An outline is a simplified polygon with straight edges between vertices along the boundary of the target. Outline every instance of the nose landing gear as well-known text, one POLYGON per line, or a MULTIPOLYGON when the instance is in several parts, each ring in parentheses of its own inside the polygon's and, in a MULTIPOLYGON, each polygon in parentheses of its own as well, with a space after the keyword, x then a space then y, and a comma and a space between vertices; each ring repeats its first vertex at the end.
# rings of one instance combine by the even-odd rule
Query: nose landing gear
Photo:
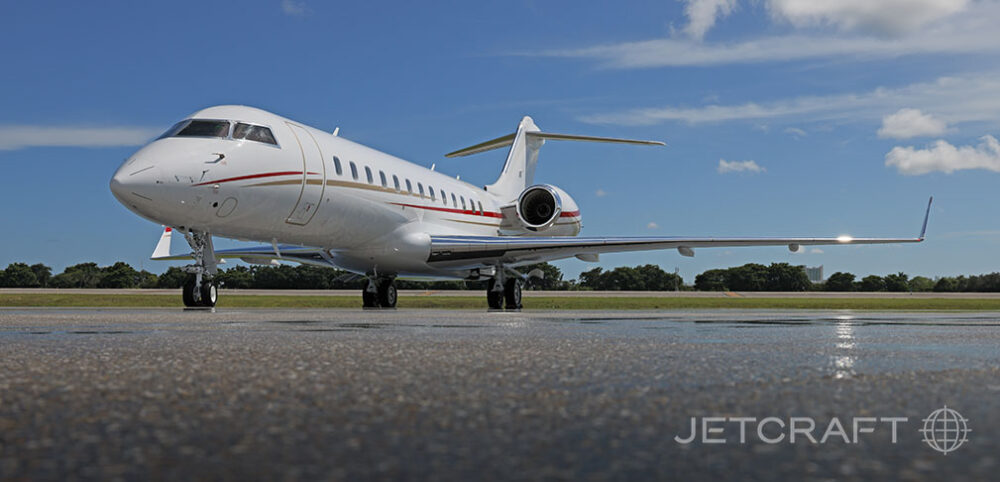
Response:
POLYGON ((217 284, 214 280, 210 280, 203 278, 199 283, 198 276, 191 274, 187 279, 182 289, 182 298, 186 307, 215 307, 218 297, 218 291, 217 284))
POLYGON ((218 287, 213 278, 217 273, 217 263, 214 252, 211 235, 203 232, 188 231, 183 234, 191 247, 195 263, 183 268, 189 275, 182 289, 182 299, 186 307, 215 307, 218 297, 218 287))

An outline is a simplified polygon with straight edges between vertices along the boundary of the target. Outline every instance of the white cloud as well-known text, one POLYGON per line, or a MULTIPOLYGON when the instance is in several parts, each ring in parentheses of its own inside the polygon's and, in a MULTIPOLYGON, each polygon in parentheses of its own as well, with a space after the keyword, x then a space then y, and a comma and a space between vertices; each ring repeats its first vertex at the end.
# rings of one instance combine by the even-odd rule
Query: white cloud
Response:
POLYGON ((19 125, 0 126, 0 150, 13 150, 31 147, 103 147, 130 146, 144 144, 157 135, 159 131, 154 129, 130 127, 62 127, 19 125))
MULTIPOLYGON (((995 28, 994 19, 1000 17, 1000 2, 978 2, 958 14, 947 16, 922 13, 906 21, 906 12, 898 12, 899 21, 895 23, 885 18, 887 14, 872 15, 872 18, 886 19, 881 28, 885 31, 929 22, 932 17, 940 20, 906 34, 889 38, 856 33, 852 34, 797 31, 788 34, 754 38, 723 43, 706 44, 690 38, 666 38, 592 46, 580 48, 529 52, 524 55, 590 59, 610 68, 647 68, 681 66, 702 66, 811 60, 840 57, 855 61, 875 60, 920 54, 953 54, 990 53, 1000 51, 1000 29, 995 28)), ((838 24, 854 22, 860 27, 869 23, 874 27, 878 22, 861 22, 862 15, 857 15, 857 20, 848 20, 852 15, 827 13, 824 17, 843 19, 838 24)), ((870 1, 871 5, 882 5, 881 1, 870 1)), ((809 3, 821 4, 834 3, 817 1, 809 3)), ((804 18, 815 16, 803 14, 804 18)))
POLYGON ((939 119, 912 108, 905 108, 883 118, 882 125, 878 132, 879 138, 889 138, 904 139, 921 136, 931 136, 940 135, 947 131, 947 124, 939 119))
POLYGON ((981 142, 975 146, 961 146, 957 147, 943 140, 939 140, 924 149, 916 149, 912 147, 894 147, 885 157, 885 166, 894 167, 902 174, 909 175, 919 175, 937 171, 951 173, 957 170, 978 169, 984 169, 1000 173, 1000 142, 992 136, 987 135, 980 138, 981 142))
POLYGON ((803 129, 792 127, 787 127, 783 132, 797 138, 805 137, 807 134, 803 129))
POLYGON ((649 222, 646 227, 651 230, 659 229, 659 225, 657 223, 653 222, 649 222))
POLYGON ((684 0, 687 4, 685 8, 685 13, 690 21, 683 31, 692 38, 697 40, 701 40, 709 29, 713 27, 717 19, 726 16, 731 13, 736 6, 737 0, 684 0))
POLYGON ((798 27, 806 27, 829 24, 845 29, 857 29, 885 35, 898 35, 915 31, 927 24, 962 11, 968 4, 968 0, 839 0, 835 1, 799 0, 768 0, 767 6, 773 17, 787 21, 798 27))
POLYGON ((304 2, 292 0, 282 0, 281 5, 282 10, 286 15, 293 16, 303 16, 308 11, 304 2))
POLYGON ((767 170, 760 166, 753 160, 741 161, 727 161, 723 159, 720 159, 717 169, 718 173, 722 174, 743 172, 758 173, 764 172, 767 170))
POLYGON ((600 188, 596 190, 595 195, 598 197, 605 197, 607 194, 607 192, 600 188))
POLYGON ((812 248, 810 251, 810 253, 815 254, 823 254, 824 252, 822 249, 818 248, 812 248))
POLYGON ((598 124, 634 125, 651 125, 673 121, 693 124, 730 121, 795 119, 799 122, 824 122, 829 121, 850 122, 879 120, 887 112, 907 107, 935 113, 937 118, 949 124, 977 121, 998 122, 996 113, 1000 111, 1000 75, 994 71, 980 74, 954 77, 943 77, 931 82, 917 83, 895 88, 878 88, 867 92, 838 94, 823 96, 806 96, 759 102, 725 105, 708 105, 697 107, 672 106, 639 108, 624 111, 594 114, 579 117, 580 121, 598 124))

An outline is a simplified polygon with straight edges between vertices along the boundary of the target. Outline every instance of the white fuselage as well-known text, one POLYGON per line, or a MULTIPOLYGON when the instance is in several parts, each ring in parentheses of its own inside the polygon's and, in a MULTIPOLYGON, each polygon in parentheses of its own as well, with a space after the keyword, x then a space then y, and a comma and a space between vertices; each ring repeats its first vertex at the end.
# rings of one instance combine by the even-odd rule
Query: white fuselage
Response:
MULTIPOLYGON (((122 203, 138 214, 157 223, 234 239, 325 248, 339 267, 361 273, 381 272, 420 277, 461 277, 465 274, 438 270, 427 265, 430 235, 501 236, 502 207, 513 202, 457 179, 262 110, 239 106, 222 106, 202 110, 189 118, 242 122, 269 128, 276 144, 235 139, 232 132, 227 136, 165 137, 149 143, 125 161, 112 180, 112 190, 122 203)), ((579 208, 570 204, 547 235, 576 235, 580 229, 579 208)))

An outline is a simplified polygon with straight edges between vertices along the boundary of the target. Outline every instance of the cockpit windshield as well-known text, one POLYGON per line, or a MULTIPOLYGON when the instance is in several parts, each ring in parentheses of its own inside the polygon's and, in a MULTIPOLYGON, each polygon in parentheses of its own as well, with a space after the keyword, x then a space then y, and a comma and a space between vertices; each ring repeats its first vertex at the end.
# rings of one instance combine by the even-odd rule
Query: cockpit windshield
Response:
POLYGON ((181 137, 210 137, 225 138, 229 136, 230 123, 228 121, 210 120, 191 120, 188 124, 177 132, 174 136, 181 137))
POLYGON ((277 145, 277 143, 270 129, 266 127, 247 124, 245 123, 237 123, 232 134, 234 139, 243 139, 277 145))
POLYGON ((232 121, 225 120, 187 119, 176 124, 165 132, 159 139, 171 137, 202 137, 241 140, 248 140, 277 146, 278 144, 270 128, 241 122, 237 122, 231 132, 232 121))

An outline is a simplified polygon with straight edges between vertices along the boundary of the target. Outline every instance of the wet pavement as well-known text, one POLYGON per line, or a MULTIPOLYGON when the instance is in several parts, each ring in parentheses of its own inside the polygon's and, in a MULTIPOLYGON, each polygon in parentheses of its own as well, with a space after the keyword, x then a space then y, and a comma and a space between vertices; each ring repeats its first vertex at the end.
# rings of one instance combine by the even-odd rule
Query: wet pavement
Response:
POLYGON ((1000 313, 953 313, 943 314, 759 311, 514 313, 462 311, 256 310, 77 310, 1 309, 0 314, 0 479, 210 479, 637 480, 738 478, 745 480, 994 479, 1000 465, 1000 313), (943 406, 953 409, 926 423, 924 419, 943 406))

